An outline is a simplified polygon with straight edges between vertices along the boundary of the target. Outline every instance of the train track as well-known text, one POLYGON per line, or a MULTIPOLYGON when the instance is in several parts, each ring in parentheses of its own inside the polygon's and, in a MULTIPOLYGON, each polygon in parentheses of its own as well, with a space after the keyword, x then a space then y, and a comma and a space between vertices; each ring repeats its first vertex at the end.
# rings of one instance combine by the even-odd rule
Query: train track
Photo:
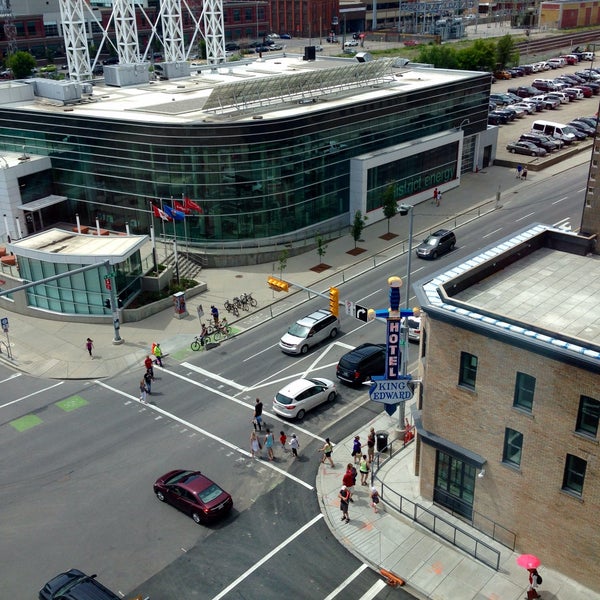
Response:
POLYGON ((585 46, 591 43, 600 45, 600 29, 582 32, 565 34, 536 39, 533 38, 528 41, 520 42, 515 45, 521 57, 527 56, 544 55, 552 52, 558 50, 562 53, 567 53, 574 48, 578 46, 585 46))

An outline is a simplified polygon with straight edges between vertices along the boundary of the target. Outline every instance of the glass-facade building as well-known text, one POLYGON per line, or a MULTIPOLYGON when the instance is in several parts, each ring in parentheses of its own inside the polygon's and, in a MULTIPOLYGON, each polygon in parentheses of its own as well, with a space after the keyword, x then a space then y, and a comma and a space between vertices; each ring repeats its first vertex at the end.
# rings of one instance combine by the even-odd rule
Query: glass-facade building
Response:
MULTIPOLYGON (((462 130, 460 143, 454 139, 435 148, 383 164, 370 171, 362 204, 365 214, 381 208, 383 190, 392 183, 399 201, 415 195, 414 181, 421 181, 419 193, 427 193, 426 180, 435 188, 439 179, 426 179, 426 174, 434 172, 449 181, 460 177, 460 171, 474 170, 478 159, 476 137, 486 131, 490 78, 484 73, 422 69, 422 84, 416 83, 420 70, 415 68, 410 84, 390 68, 390 78, 379 87, 367 85, 335 94, 323 100, 262 107, 259 111, 202 114, 196 106, 188 106, 195 118, 185 118, 187 101, 165 94, 164 105, 108 112, 87 107, 68 110, 0 103, 0 149, 26 152, 51 157, 52 171, 30 175, 26 189, 32 200, 49 191, 68 200, 50 208, 54 220, 72 221, 76 211, 83 222, 93 224, 97 218, 101 227, 122 232, 127 224, 132 233, 147 234, 153 218, 150 203, 160 208, 189 197, 202 211, 192 211, 183 221, 166 224, 166 234, 198 246, 259 240, 287 241, 314 236, 315 232, 338 231, 352 222, 351 165, 354 158, 375 153, 450 131, 462 130)), ((98 100, 99 108, 112 100, 98 100)))

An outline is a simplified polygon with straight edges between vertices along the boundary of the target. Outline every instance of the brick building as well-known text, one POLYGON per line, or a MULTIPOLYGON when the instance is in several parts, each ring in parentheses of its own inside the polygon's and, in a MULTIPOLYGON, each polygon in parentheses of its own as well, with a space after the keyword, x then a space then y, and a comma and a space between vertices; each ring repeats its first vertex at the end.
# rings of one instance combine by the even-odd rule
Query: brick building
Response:
POLYGON ((418 433, 417 463, 423 496, 467 519, 482 530, 520 551, 538 555, 544 564, 600 592, 596 563, 600 552, 600 526, 596 517, 600 508, 600 257, 590 253, 595 240, 540 225, 522 232, 428 280, 420 281, 416 288, 424 316, 420 357, 422 394, 415 420, 418 433))

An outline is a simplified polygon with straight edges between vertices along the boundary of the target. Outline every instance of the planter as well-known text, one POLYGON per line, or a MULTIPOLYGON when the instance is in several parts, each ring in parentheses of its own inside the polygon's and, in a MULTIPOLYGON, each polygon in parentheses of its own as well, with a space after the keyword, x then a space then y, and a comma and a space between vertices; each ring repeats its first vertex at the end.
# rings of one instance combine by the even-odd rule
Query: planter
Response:
POLYGON ((151 275, 146 275, 141 278, 141 287, 142 291, 159 292, 167 287, 173 278, 173 267, 169 266, 157 275, 159 276, 151 275))

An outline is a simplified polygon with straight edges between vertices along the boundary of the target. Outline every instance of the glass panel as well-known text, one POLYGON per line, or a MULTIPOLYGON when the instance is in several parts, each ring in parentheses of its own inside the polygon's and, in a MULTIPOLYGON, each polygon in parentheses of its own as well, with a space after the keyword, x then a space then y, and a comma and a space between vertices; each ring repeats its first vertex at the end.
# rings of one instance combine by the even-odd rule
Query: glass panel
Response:
POLYGON ((520 466, 521 463, 522 453, 523 435, 519 432, 509 428, 505 428, 505 433, 503 457, 503 461, 514 466, 520 466))
POLYGON ((600 417, 600 402, 592 398, 585 396, 581 396, 576 428, 578 432, 585 433, 595 437, 597 436, 600 417))
POLYGON ((461 360, 459 380, 459 384, 473 389, 475 388, 478 358, 475 356, 465 352, 461 352, 461 360))
POLYGON ((521 408, 530 411, 532 410, 536 379, 533 377, 524 373, 517 372, 515 386, 513 406, 521 408))
POLYGON ((576 456, 568 454, 566 459, 565 470, 563 485, 563 489, 574 493, 578 495, 582 495, 584 481, 587 464, 588 462, 576 456))

